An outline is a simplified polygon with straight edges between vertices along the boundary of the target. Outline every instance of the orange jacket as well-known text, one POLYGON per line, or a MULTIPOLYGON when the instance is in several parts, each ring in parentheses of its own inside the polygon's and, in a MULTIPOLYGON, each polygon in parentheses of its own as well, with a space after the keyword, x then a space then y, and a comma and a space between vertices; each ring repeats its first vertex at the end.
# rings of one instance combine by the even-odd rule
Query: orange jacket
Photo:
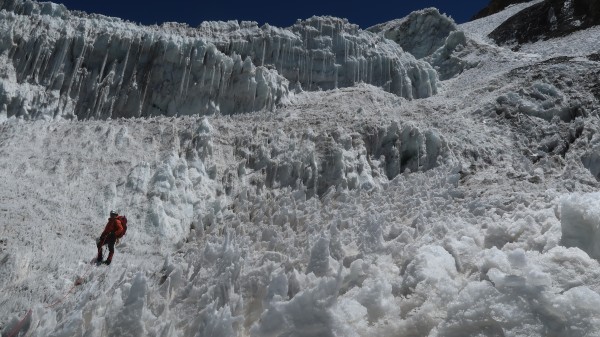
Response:
POLYGON ((109 218, 105 228, 101 236, 102 237, 106 237, 109 233, 114 232, 115 232, 115 238, 119 238, 123 235, 124 229, 121 223, 121 221, 116 218, 109 218))

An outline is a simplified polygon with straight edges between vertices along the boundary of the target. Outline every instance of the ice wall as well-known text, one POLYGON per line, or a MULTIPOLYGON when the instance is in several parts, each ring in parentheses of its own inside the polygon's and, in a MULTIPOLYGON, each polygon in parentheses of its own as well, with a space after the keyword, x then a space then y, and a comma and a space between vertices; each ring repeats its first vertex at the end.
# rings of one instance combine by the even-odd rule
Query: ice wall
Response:
POLYGON ((298 83, 306 90, 324 90, 352 86, 357 83, 362 82, 381 87, 385 90, 409 99, 429 97, 437 92, 437 74, 427 63, 416 60, 413 56, 406 53, 394 43, 382 37, 360 29, 346 20, 332 17, 313 17, 303 21, 299 20, 291 27, 283 29, 266 25, 259 27, 253 22, 205 22, 198 29, 225 54, 238 54, 251 57, 255 65, 277 69, 286 78, 292 83, 298 83))
POLYGON ((445 15, 440 13, 437 8, 429 8, 422 10, 413 12, 405 18, 394 20, 368 28, 367 30, 375 33, 379 33, 398 44, 406 51, 410 53, 419 59, 430 55, 439 48, 443 46, 450 33, 457 30, 457 26, 452 19, 445 15))
POLYGON ((467 45, 467 40, 463 31, 452 31, 445 41, 443 45, 432 54, 423 59, 429 62, 438 72, 440 80, 444 80, 449 79, 461 73, 466 69, 474 67, 478 63, 465 60, 455 53, 464 50, 467 45))
POLYGON ((455 23, 451 18, 441 13, 435 7, 413 12, 405 18, 394 20, 368 28, 368 30, 395 42, 408 52, 418 59, 425 61, 431 65, 437 72, 440 80, 447 80, 461 73, 466 69, 474 67, 476 63, 465 60, 463 54, 469 54, 464 52, 467 42, 465 35, 462 31, 458 31, 455 23))
POLYGON ((228 56, 218 51, 214 45, 200 38, 175 34, 168 28, 142 27, 116 19, 66 11, 64 7, 48 3, 40 4, 29 1, 0 1, 0 30, 1 34, 0 49, 4 65, 2 75, 6 79, 0 87, 0 107, 9 116, 21 116, 26 118, 55 117, 86 119, 98 119, 163 115, 171 116, 197 114, 201 115, 217 113, 228 114, 274 108, 276 104, 285 100, 288 93, 288 81, 273 70, 254 65, 250 59, 234 53, 228 56))
POLYGON ((199 114, 229 114, 269 109, 287 100, 290 84, 296 89, 323 90, 352 86, 361 82, 373 84, 395 94, 409 99, 429 97, 437 92, 437 73, 429 64, 417 60, 389 40, 361 29, 345 20, 329 17, 314 17, 285 29, 268 26, 259 27, 252 22, 205 22, 197 30, 181 24, 167 23, 161 26, 144 27, 100 15, 70 12, 62 5, 15 0, 0 2, 0 54, 4 65, 0 75, 5 78, 0 88, 0 108, 9 117, 98 119, 163 115, 172 116, 199 114))

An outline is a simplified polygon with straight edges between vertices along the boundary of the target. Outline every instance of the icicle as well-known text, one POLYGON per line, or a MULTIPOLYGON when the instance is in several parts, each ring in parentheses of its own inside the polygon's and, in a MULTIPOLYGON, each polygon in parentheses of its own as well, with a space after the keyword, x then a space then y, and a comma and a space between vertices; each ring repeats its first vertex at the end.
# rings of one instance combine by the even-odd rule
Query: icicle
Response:
POLYGON ((98 75, 97 83, 101 83, 102 81, 102 77, 104 73, 104 70, 107 60, 110 47, 112 38, 109 38, 108 46, 108 50, 105 51, 105 53, 102 65, 100 69, 100 71, 98 75))
POLYGON ((185 94, 186 98, 189 91, 189 85, 190 81, 193 62, 196 52, 196 48, 194 47, 192 47, 191 53, 189 58, 189 62, 187 72, 187 78, 184 96, 185 94))
POLYGON ((272 65, 276 65, 278 60, 280 59, 281 53, 281 39, 277 37, 275 37, 276 41, 277 41, 276 46, 274 53, 275 57, 271 62, 274 64, 272 65))
POLYGON ((339 67, 338 67, 334 65, 334 89, 337 89, 338 87, 338 75, 339 67))
POLYGON ((32 72, 31 76, 35 84, 36 83, 41 83, 39 77, 39 72, 42 67, 43 66, 38 66, 38 63, 40 63, 40 59, 43 59, 45 54, 45 48, 41 48, 41 45, 38 50, 37 54, 32 65, 32 72))
MULTIPOLYGON (((187 70, 190 63, 190 57, 185 57, 183 53, 182 52, 181 56, 184 60, 184 65, 182 73, 182 77, 180 81, 179 93, 178 94, 178 99, 182 98, 185 85, 186 82, 187 70)), ((190 53, 191 55, 191 50, 190 53)))
POLYGON ((262 44, 262 51, 261 66, 264 66, 266 50, 266 39, 263 39, 262 44))
POLYGON ((215 67, 214 64, 211 68, 210 80, 209 91, 209 96, 213 97, 212 96, 213 90, 214 83, 213 85, 215 72, 215 67))
POLYGON ((147 95, 149 84, 152 73, 152 67, 149 71, 145 81, 144 92, 142 96, 142 101, 141 99, 138 111, 138 116, 142 116, 143 108, 147 95))
POLYGON ((87 48, 87 45, 84 38, 82 38, 83 44, 81 52, 79 56, 76 60, 76 63, 74 67, 69 81, 69 85, 67 87, 66 94, 67 100, 69 97, 70 93, 73 82, 76 75, 77 75, 83 61, 83 56, 87 48))

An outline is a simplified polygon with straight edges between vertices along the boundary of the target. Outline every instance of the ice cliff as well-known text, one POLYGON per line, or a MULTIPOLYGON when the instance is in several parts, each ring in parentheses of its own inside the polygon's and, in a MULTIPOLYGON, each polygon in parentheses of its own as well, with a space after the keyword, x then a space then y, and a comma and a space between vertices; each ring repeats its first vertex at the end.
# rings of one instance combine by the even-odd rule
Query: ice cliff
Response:
POLYGON ((405 18, 393 20, 366 29, 395 42, 418 59, 428 62, 437 72, 440 80, 446 80, 477 64, 466 62, 459 55, 467 44, 467 40, 463 32, 459 31, 454 21, 449 17, 441 13, 434 7, 413 12, 405 18))
POLYGON ((168 33, 168 29, 148 28, 101 16, 67 12, 62 6, 29 2, 3 2, 2 8, 12 10, 0 12, 0 28, 3 38, 0 44, 0 53, 5 64, 3 75, 13 77, 12 81, 4 81, 0 93, 2 109, 27 118, 50 117, 76 117, 80 119, 98 119, 163 115, 181 115, 218 113, 227 114, 271 108, 286 98, 288 91, 288 81, 272 70, 252 65, 251 59, 243 59, 238 55, 226 56, 219 52, 214 45, 200 39, 168 33))
POLYGON ((5 79, 0 84, 0 110, 9 117, 14 115, 29 119, 54 118, 100 119, 130 117, 228 114, 269 109, 288 100, 290 90, 325 90, 352 86, 362 81, 408 99, 425 98, 437 93, 438 75, 428 63, 417 60, 390 40, 363 30, 345 20, 329 17, 313 17, 285 29, 245 22, 205 22, 197 29, 175 24, 147 27, 104 16, 69 11, 62 5, 16 0, 0 0, 0 56, 3 64, 0 75, 5 79))
POLYGON ((298 83, 307 90, 328 89, 351 86, 360 82, 376 85, 387 91, 409 99, 429 97, 436 92, 437 75, 428 64, 418 61, 412 56, 387 39, 359 29, 358 25, 350 24, 347 20, 331 17, 313 17, 304 21, 300 21, 285 30, 267 25, 260 28, 253 23, 243 22, 240 26, 236 22, 220 23, 203 23, 199 29, 205 34, 212 37, 211 41, 223 52, 229 54, 234 53, 252 57, 255 63, 277 69, 281 74, 293 83, 298 83))
POLYGON ((366 30, 376 33, 381 33, 387 38, 396 42, 405 50, 409 52, 417 58, 421 58, 430 55, 443 45, 449 34, 458 29, 453 20, 441 13, 435 8, 430 8, 414 12, 404 18, 394 20, 371 27, 366 30))

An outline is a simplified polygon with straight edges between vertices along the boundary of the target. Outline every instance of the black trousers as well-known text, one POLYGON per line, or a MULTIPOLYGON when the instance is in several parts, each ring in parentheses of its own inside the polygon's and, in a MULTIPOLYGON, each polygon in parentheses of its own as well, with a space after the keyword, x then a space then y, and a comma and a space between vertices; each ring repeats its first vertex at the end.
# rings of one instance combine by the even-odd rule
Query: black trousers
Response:
POLYGON ((117 239, 113 237, 111 238, 101 238, 97 241, 98 255, 97 260, 102 261, 103 257, 102 250, 103 245, 107 245, 109 249, 109 254, 107 260, 107 261, 111 261, 114 254, 114 247, 116 240, 117 239))

